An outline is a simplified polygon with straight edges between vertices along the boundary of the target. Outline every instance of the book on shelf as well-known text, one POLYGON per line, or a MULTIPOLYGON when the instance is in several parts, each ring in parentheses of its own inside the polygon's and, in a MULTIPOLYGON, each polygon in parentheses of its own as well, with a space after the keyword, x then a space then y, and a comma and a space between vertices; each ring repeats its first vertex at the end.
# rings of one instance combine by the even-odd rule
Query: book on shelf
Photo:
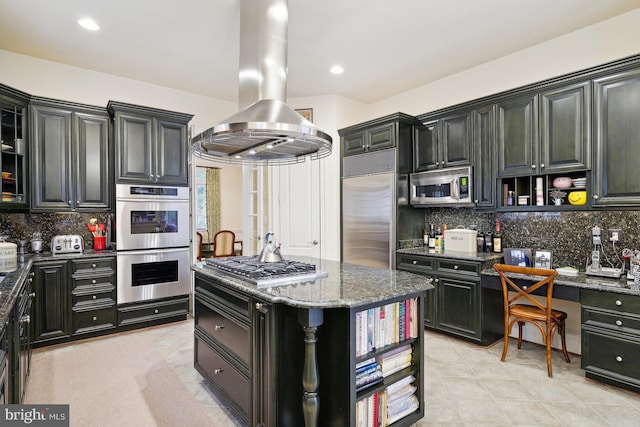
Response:
POLYGON ((412 348, 409 344, 407 344, 375 357, 380 366, 384 377, 399 371, 411 365, 413 355, 412 348))

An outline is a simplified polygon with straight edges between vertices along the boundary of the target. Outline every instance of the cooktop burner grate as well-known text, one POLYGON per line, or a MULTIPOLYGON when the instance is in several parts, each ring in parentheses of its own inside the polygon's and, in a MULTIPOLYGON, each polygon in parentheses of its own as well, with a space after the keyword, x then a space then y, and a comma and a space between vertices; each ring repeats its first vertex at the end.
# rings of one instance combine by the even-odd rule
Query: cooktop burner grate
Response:
POLYGON ((268 286, 313 281, 319 278, 327 277, 327 273, 323 272, 318 272, 315 265, 297 261, 289 260, 284 260, 280 262, 273 262, 267 263, 259 261, 257 256, 241 256, 239 257, 213 258, 205 258, 205 265, 228 274, 244 279, 259 286, 268 286))

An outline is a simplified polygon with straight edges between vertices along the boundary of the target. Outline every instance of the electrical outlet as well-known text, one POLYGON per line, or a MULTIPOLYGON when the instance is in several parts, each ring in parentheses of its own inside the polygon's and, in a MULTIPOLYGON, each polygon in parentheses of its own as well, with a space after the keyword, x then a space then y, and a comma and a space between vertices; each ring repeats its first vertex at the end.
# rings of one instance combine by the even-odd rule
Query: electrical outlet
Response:
POLYGON ((608 235, 610 243, 611 242, 620 242, 622 239, 622 230, 617 228, 613 228, 608 230, 608 235))

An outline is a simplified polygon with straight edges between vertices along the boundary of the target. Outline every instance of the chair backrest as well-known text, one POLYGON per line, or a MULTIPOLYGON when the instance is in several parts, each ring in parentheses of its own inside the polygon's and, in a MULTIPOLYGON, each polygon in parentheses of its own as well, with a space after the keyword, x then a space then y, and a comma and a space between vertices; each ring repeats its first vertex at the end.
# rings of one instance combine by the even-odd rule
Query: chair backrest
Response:
POLYGON ((503 292, 504 306, 505 310, 517 301, 524 303, 524 300, 546 312, 549 316, 551 314, 553 293, 554 278, 558 275, 557 271, 550 269, 542 269, 501 264, 494 264, 494 268, 500 276, 503 292), (536 276, 543 278, 532 285, 518 286, 511 278, 506 276, 505 273, 515 273, 530 276, 536 276), (546 306, 542 304, 531 296, 532 293, 547 284, 546 301, 546 306), (517 292, 509 299, 509 291, 517 292))
POLYGON ((219 230, 214 236, 213 257, 218 257, 233 256, 235 252, 234 249, 235 233, 229 230, 219 230))
POLYGON ((202 258, 202 252, 203 238, 203 234, 199 232, 197 232, 197 260, 201 260, 202 258))

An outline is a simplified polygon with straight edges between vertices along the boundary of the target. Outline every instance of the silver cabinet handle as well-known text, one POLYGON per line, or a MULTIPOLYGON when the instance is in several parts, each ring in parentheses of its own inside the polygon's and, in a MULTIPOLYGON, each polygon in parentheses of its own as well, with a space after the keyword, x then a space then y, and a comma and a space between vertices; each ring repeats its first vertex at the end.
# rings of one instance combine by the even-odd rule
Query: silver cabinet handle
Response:
POLYGON ((531 167, 532 169, 536 169, 536 165, 534 164, 532 164, 531 167))
POLYGON ((219 368, 215 369, 213 371, 214 374, 221 374, 223 371, 223 369, 219 368))
POLYGON ((92 284, 96 284, 97 282, 94 278, 92 281, 92 284))
POLYGON ((594 200, 596 200, 600 197, 598 195, 594 194, 593 197, 594 200))
POLYGON ((158 314, 159 312, 158 308, 157 310, 156 308, 154 311, 155 314, 158 314))
POLYGON ((261 312, 266 314, 268 311, 268 307, 266 304, 262 303, 256 303, 255 306, 256 309, 261 312))
POLYGON ((454 270, 458 270, 459 268, 459 266, 458 265, 454 265, 454 270))
POLYGON ((620 300, 616 300, 615 303, 617 306, 621 306, 622 305, 622 301, 620 300))
POLYGON ((95 263, 90 266, 94 269, 98 267, 97 266, 95 263))
POLYGON ((545 168, 545 164, 543 162, 540 166, 541 168, 545 168))
POLYGON ((528 288, 526 285, 521 287, 523 288, 522 289, 526 291, 528 288))
POLYGON ((617 355, 615 359, 616 359, 617 362, 621 362, 623 361, 623 357, 621 355, 617 355))
POLYGON ((417 265, 417 260, 413 260, 412 263, 413 265, 417 265))
POLYGON ((97 321, 97 316, 93 316, 93 321, 97 321))
POLYGON ((622 326, 623 322, 620 320, 616 320, 615 323, 617 326, 622 326))
POLYGON ((30 297, 34 297, 37 295, 35 294, 37 293, 33 292, 29 294, 30 297))
POLYGON ((319 242, 317 240, 313 240, 313 241, 307 243, 309 243, 315 245, 317 245, 319 242))
POLYGON ((214 328, 214 330, 222 330, 224 327, 224 325, 215 325, 214 328))
POLYGON ((97 297, 98 296, 94 295, 93 294, 92 299, 96 300, 94 299, 97 299, 97 297))

